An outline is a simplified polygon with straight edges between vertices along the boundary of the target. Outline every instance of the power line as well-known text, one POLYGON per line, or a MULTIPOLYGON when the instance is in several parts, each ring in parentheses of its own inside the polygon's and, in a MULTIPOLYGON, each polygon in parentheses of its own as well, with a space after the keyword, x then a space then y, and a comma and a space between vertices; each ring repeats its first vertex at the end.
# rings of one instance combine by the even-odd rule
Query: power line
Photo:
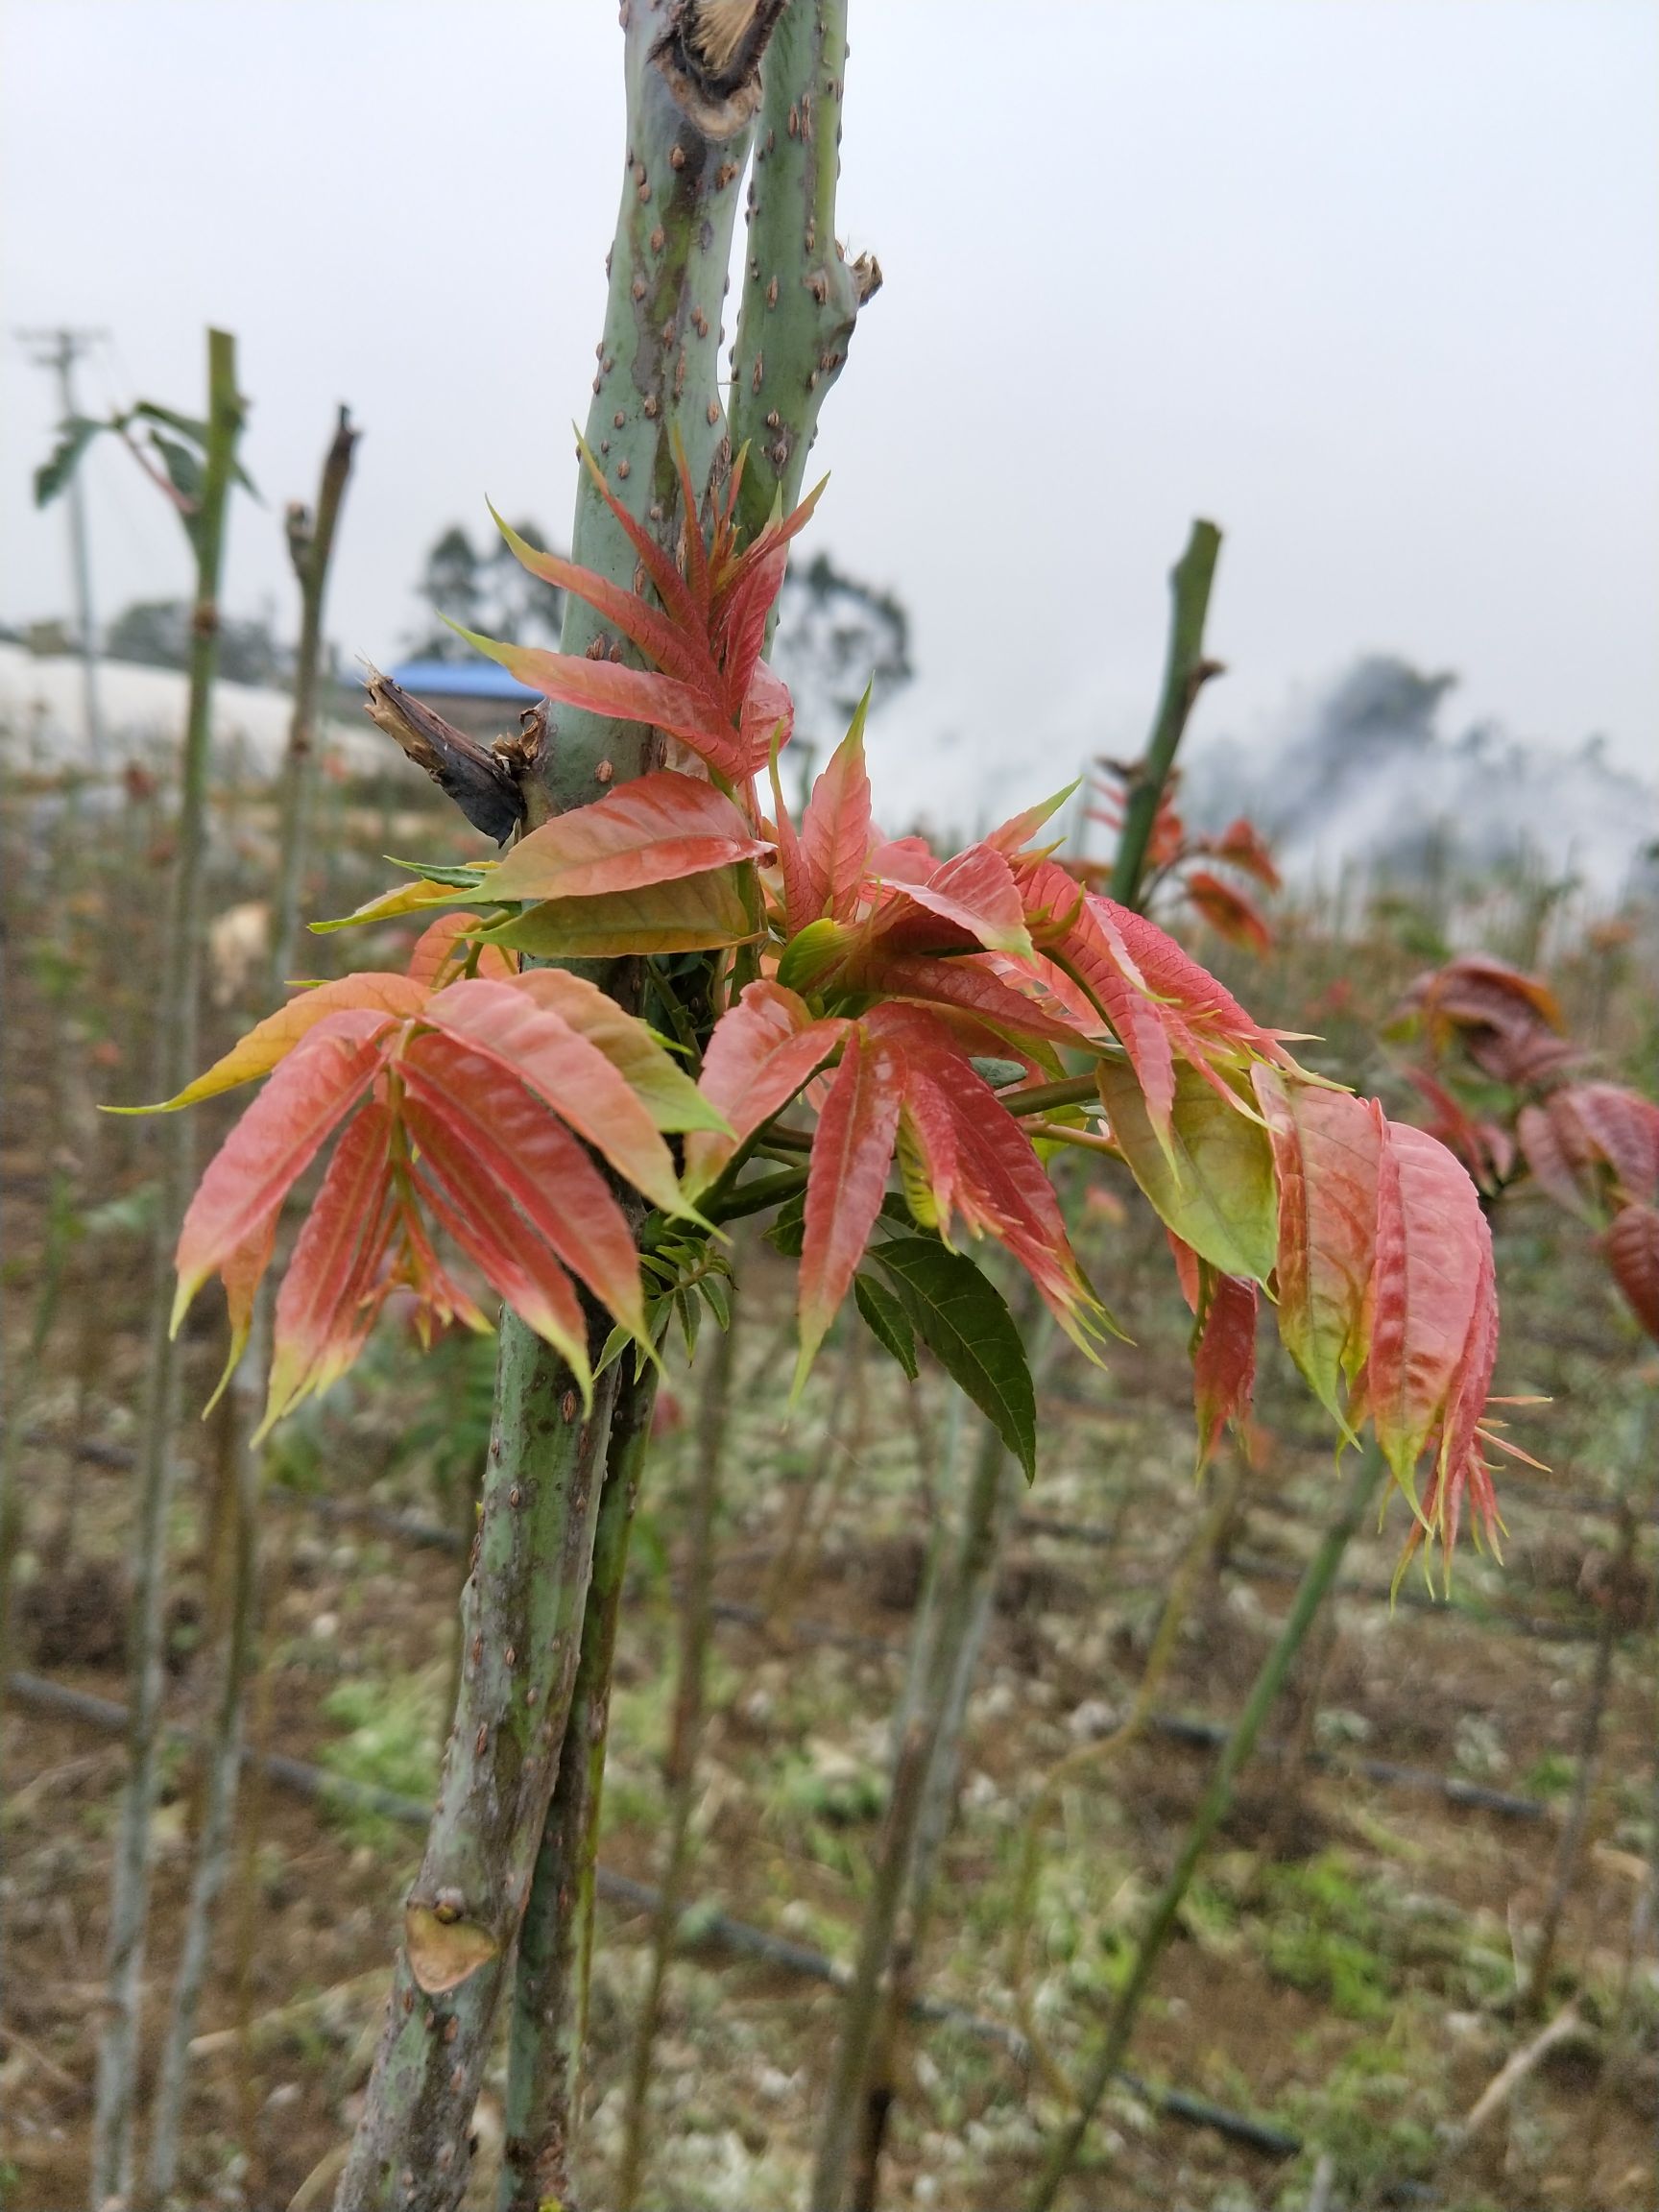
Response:
MULTIPOLYGON (((77 605, 77 643, 83 669, 86 736, 90 759, 101 760, 104 752, 97 672, 97 637, 94 619, 85 504, 79 470, 72 470, 66 487, 72 570, 77 605)), ((65 430, 79 414, 73 382, 76 362, 108 335, 103 330, 60 327, 17 330, 14 335, 29 351, 34 364, 54 373, 58 384, 61 425, 65 430)))

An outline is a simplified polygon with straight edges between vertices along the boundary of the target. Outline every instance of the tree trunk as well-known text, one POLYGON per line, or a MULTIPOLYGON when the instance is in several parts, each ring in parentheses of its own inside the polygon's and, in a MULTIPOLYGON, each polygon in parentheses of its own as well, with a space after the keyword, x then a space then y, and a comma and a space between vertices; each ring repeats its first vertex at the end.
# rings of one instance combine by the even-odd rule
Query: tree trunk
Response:
POLYGON ((681 1634, 676 1694, 664 1767, 669 1796, 668 1839, 652 1934, 651 1956, 631 2061, 620 2168, 614 2195, 618 2212, 634 2212, 643 2173, 651 2070, 664 1988, 675 1944, 685 1883, 697 1765, 705 1723, 708 1659, 713 1625, 712 1601, 721 1472, 725 1455, 736 1343, 734 1300, 732 1325, 716 1339, 700 1404, 690 1514, 690 1540, 681 1604, 681 1634))
POLYGON ((649 1444, 658 1385, 655 1369, 622 1382, 610 1431, 607 1470, 599 1508, 577 1673, 555 1790, 544 1827, 520 1936, 514 1987, 500 2212, 536 2212, 546 2202, 574 2203, 573 2148, 580 2118, 581 2082, 592 1954, 598 1846, 613 1658, 633 1518, 649 1444))
MULTIPOLYGON (((177 1349, 169 1328, 175 1242, 195 1181, 195 1124, 189 1114, 178 1114, 162 1124, 162 1191, 156 1225, 144 1426, 135 1475, 129 1661, 132 1683, 128 1777, 115 1841, 108 1931, 107 2017, 99 2050, 90 2197, 99 2207, 130 2198, 133 2167, 132 2128, 151 1865, 151 1827, 158 1775, 167 1520, 172 1495, 180 1380, 177 1349)), ((208 427, 203 486, 191 527, 196 565, 188 700, 168 959, 159 1022, 159 1096, 176 1094, 195 1074, 211 709, 219 642, 218 602, 228 495, 245 405, 236 388, 235 342, 227 332, 208 332, 208 427)))
MULTIPOLYGON (((346 2207, 452 2208, 467 2186, 468 2136, 505 1972, 514 1953, 547 1817, 576 1676, 616 1369, 602 1377, 587 1422, 565 1364, 509 1314, 503 1317, 495 1417, 474 1564, 464 1602, 467 1664, 425 1856, 408 1899, 387 2025, 336 2203, 346 2207)), ((631 0, 624 12, 628 119, 626 163, 587 441, 617 495, 673 544, 678 516, 677 440, 696 484, 706 484, 730 454, 715 380, 721 318, 739 180, 759 95, 758 66, 776 11, 631 0)), ((564 712, 527 807, 533 825, 658 764, 661 741, 641 726, 564 712)), ((577 496, 573 557, 626 587, 635 584, 635 554, 586 477, 577 496)), ((597 617, 572 598, 564 624, 564 650, 583 653, 603 632, 597 617)), ((618 998, 628 997, 632 972, 622 963, 609 978, 618 998)), ((555 1893, 576 1894, 549 1869, 555 1893)))

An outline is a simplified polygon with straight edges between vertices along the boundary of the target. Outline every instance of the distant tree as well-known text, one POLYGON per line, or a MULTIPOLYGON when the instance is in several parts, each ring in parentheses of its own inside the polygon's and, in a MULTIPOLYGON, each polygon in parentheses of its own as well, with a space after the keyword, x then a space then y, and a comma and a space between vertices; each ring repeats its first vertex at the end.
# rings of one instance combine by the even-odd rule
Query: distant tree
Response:
MULTIPOLYGON (((557 647, 563 622, 564 593, 525 572, 502 539, 481 553, 464 528, 454 523, 442 532, 429 550, 416 589, 426 611, 420 628, 410 638, 411 651, 420 658, 455 661, 472 658, 472 649, 448 627, 443 617, 490 636, 522 644, 557 647)), ((517 534, 539 547, 548 544, 547 538, 533 521, 517 523, 517 534)))
MULTIPOLYGON (((191 610, 184 600, 132 603, 112 619, 106 632, 104 650, 108 659, 143 665, 185 669, 190 661, 191 610)), ((291 659, 290 650, 276 638, 265 617, 220 617, 218 670, 222 680, 268 687, 285 681, 291 659)))
POLYGON ((779 599, 780 617, 773 658, 797 701, 797 737, 810 742, 844 730, 867 682, 873 683, 873 710, 889 701, 911 678, 908 613, 895 594, 844 573, 822 552, 807 564, 791 566, 779 599))

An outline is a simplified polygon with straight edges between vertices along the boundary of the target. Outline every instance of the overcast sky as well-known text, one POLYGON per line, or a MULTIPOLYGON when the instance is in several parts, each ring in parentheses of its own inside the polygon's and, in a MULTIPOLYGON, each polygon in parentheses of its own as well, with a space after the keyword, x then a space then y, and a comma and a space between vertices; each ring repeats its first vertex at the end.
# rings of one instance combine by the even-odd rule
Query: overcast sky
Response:
MULTIPOLYGON (((1464 709, 1561 745, 1599 731, 1629 764, 1659 767, 1659 14, 1653 0, 1095 0, 978 8, 954 0, 854 0, 840 230, 887 273, 827 412, 818 458, 833 472, 817 541, 911 605, 920 682, 877 751, 906 783, 950 732, 962 772, 1007 759, 1013 789, 1063 780, 1085 746, 1136 744, 1157 682, 1167 568, 1195 512, 1226 530, 1211 640, 1232 670, 1201 709, 1213 729, 1265 730, 1362 649, 1461 671, 1464 709)), ((621 146, 620 39, 611 0, 2 0, 3 299, 8 325, 75 323, 109 332, 82 375, 90 407, 141 395, 195 409, 209 320, 235 330, 253 411, 246 459, 269 504, 234 514, 228 603, 294 625, 280 507, 312 488, 338 399, 364 426, 327 624, 346 652, 396 657, 424 547, 449 519, 483 525, 486 494, 564 538, 573 483, 567 424, 586 409, 621 146)), ((32 514, 27 484, 56 414, 47 379, 10 340, 0 366, 0 616, 18 621, 67 608, 63 516, 32 514)), ((180 534, 122 453, 97 452, 88 479, 99 611, 186 589, 180 534)))

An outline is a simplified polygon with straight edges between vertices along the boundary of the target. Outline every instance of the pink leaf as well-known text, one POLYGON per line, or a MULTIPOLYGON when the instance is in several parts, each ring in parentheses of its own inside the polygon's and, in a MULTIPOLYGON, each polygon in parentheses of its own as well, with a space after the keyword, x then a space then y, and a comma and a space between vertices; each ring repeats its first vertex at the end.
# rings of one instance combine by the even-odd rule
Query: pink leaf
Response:
POLYGON ((850 1025, 839 1019, 814 1020, 803 999, 773 981, 753 982, 718 1021, 707 1046, 699 1088, 706 1100, 726 1118, 731 1133, 694 1129, 686 1139, 685 1189, 693 1197, 716 1180, 742 1142, 793 1098, 838 1046, 850 1025))
POLYGON ((880 1207, 897 1134, 902 1097, 902 1072, 898 1054, 885 1044, 869 1041, 854 1026, 828 1092, 814 1139, 805 1201, 804 1247, 799 1270, 800 1353, 796 1374, 797 1391, 847 1292, 880 1207))

